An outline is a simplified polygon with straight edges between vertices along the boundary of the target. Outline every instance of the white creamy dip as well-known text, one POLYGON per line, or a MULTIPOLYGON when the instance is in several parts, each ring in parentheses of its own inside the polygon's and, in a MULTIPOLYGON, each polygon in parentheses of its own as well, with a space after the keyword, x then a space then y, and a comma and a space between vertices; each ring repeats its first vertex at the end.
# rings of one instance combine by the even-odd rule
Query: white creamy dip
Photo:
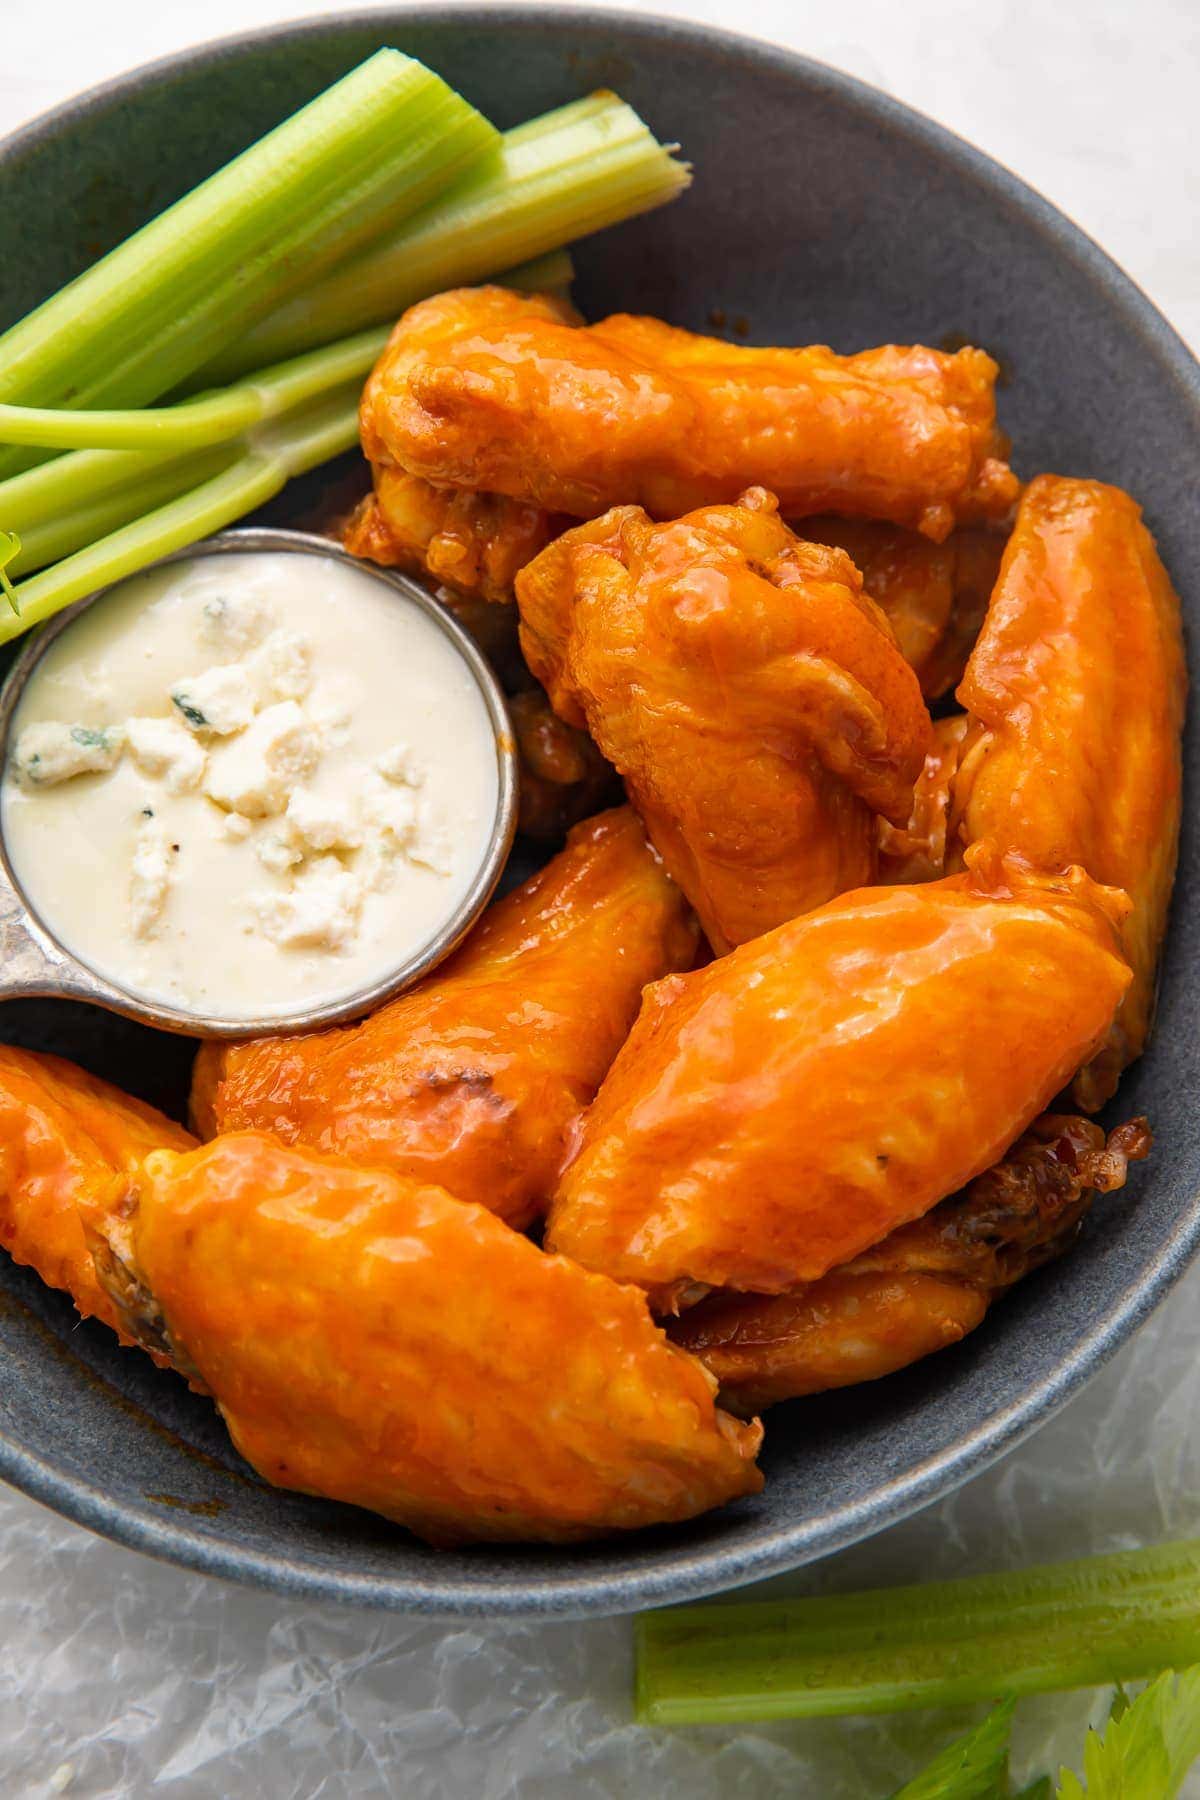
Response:
POLYGON ((35 912, 72 953, 124 989, 183 1010, 231 1020, 292 1013, 337 1001, 374 984, 429 941, 458 906, 483 862, 499 798, 496 743, 484 697, 467 665, 432 619, 379 582, 332 557, 287 551, 219 554, 173 565, 124 582, 68 625, 36 664, 13 720, 3 787, 3 831, 12 865, 35 912))

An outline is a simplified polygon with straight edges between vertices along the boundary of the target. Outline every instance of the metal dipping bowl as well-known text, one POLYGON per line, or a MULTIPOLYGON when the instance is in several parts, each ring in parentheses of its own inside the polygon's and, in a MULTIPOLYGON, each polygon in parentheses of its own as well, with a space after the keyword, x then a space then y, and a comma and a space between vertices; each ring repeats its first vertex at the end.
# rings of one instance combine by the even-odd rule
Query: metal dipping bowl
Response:
MULTIPOLYGON (((448 640, 473 676, 486 707, 494 735, 498 775, 496 812, 481 864, 460 903, 433 936, 373 984, 343 998, 310 1007, 300 1004, 291 1012, 232 1019, 176 1009, 123 987, 91 968, 56 937, 51 923, 39 915, 24 893, 0 829, 0 1000, 35 997, 84 1000, 157 1028, 201 1037, 238 1038, 331 1025, 359 1017, 415 983, 444 959, 462 941, 490 897, 503 870, 515 831, 517 804, 517 765, 514 739, 502 689, 468 632, 417 583, 401 574, 359 561, 329 540, 304 532, 270 528, 248 528, 228 531, 164 558, 153 567, 236 553, 300 553, 345 562, 365 579, 377 581, 404 603, 419 608, 448 640)), ((104 589, 60 614, 32 634, 0 689, 0 759, 7 768, 10 729, 26 684, 48 648, 84 608, 92 606, 112 589, 104 589)))

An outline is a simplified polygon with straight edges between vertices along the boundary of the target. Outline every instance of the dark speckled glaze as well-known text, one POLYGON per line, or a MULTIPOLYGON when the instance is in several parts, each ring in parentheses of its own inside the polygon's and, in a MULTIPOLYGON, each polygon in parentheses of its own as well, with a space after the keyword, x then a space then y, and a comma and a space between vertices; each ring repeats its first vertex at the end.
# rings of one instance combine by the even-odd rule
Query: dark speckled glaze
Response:
MULTIPOLYGON (((1151 305, 1082 234, 1010 175, 934 125, 846 77, 787 53, 689 26, 617 15, 497 6, 443 12, 434 8, 333 17, 216 45, 151 67, 82 98, 10 140, 0 153, 0 313, 7 323, 371 50, 392 43, 423 58, 505 126, 602 83, 614 86, 696 161, 695 188, 669 212, 597 238, 580 251, 579 300, 590 314, 621 306, 705 329, 715 309, 758 341, 824 341, 846 351, 884 340, 975 341, 993 350, 1006 370, 1001 412, 1025 476, 1044 469, 1117 481, 1142 500, 1194 625, 1200 602, 1200 369, 1151 305)), ((878 1385, 780 1409, 769 1418, 763 1495, 688 1526, 588 1548, 431 1552, 372 1516, 270 1490, 238 1462, 212 1409, 96 1325, 78 1325, 68 1302, 4 1260, 0 1272, 0 1474, 75 1519, 138 1549, 288 1593, 439 1613, 582 1615, 695 1596, 795 1566, 886 1526, 976 1472, 1058 1408, 1137 1326, 1187 1264, 1200 1238, 1200 1144, 1194 1124, 1200 1005, 1197 833, 1188 813, 1154 1048, 1123 1085, 1120 1113, 1149 1112, 1158 1136, 1153 1160, 1100 1205, 1076 1254, 1027 1282, 962 1347, 878 1385)), ((59 1050, 177 1111, 184 1095, 189 1045, 68 1004, 20 1003, 0 1017, 5 1038, 59 1050)), ((1188 773, 1195 792, 1197 743, 1188 738, 1188 773)))

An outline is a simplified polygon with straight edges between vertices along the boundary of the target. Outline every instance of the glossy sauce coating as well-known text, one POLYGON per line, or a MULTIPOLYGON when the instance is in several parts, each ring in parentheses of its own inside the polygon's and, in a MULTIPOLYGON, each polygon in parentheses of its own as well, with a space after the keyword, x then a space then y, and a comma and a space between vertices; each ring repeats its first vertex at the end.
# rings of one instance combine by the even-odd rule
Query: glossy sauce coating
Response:
POLYGON ((1144 1119, 1120 1126, 1109 1137, 1089 1120, 1045 1114, 1001 1161, 955 1196, 812 1284, 777 1296, 714 1293, 669 1326, 671 1338, 698 1355, 719 1381, 721 1402, 737 1412, 750 1414, 787 1399, 882 1377, 957 1342, 982 1321, 991 1303, 1011 1285, 1070 1246, 1095 1193, 1122 1187, 1128 1163, 1146 1157, 1152 1141, 1144 1119))
POLYGON ((1013 854, 1050 873, 1081 863, 1096 881, 1126 890, 1134 905, 1124 935, 1134 981, 1109 1043, 1075 1086, 1076 1101, 1091 1111, 1113 1092, 1121 1069, 1142 1051, 1152 1016, 1155 970, 1175 871, 1181 799, 1181 736, 1186 684, 1178 601, 1134 500, 1120 490, 1096 482, 1041 475, 1024 494, 987 619, 958 694, 975 721, 955 784, 954 834, 965 845, 986 839, 1000 854, 1013 854))
POLYGON ((850 893, 690 975, 667 980, 648 990, 638 1022, 585 1120, 579 1152, 562 1179, 551 1210, 547 1244, 588 1266, 645 1287, 662 1308, 694 1298, 698 1284, 773 1293, 820 1277, 928 1209, 994 1163, 1103 1039, 1130 978, 1104 910, 1109 897, 1080 878, 1013 885, 996 869, 929 884, 850 893))
POLYGON ((461 950, 420 985, 354 1026, 313 1034, 203 1047, 196 1063, 192 1112, 200 1134, 255 1129, 448 1187, 461 1199, 476 1201, 521 1227, 542 1211, 554 1184, 569 1131, 595 1092, 634 1020, 644 984, 693 963, 699 936, 682 897, 648 848, 637 820, 628 809, 617 809, 576 828, 565 850, 520 889, 490 907, 461 950))
POLYGON ((955 780, 971 723, 966 714, 955 714, 933 721, 933 743, 914 789, 913 807, 908 822, 900 828, 883 819, 877 820, 879 847, 879 880, 886 885, 935 880, 946 872, 949 817, 955 780))
POLYGON ((555 713, 544 690, 539 687, 524 690, 509 698, 509 710, 517 746, 519 777, 519 833, 540 840, 560 839, 570 827, 621 797, 620 781, 587 732, 567 723, 555 713))
POLYGON ((503 494, 533 505, 587 519, 619 504, 640 504, 654 517, 671 518, 697 506, 732 501, 749 485, 762 485, 777 494, 786 516, 826 512, 886 519, 943 539, 958 521, 1003 518, 1017 493, 993 416, 996 365, 979 349, 947 354, 927 348, 886 346, 843 358, 825 348, 751 348, 689 333, 651 318, 616 315, 588 327, 556 299, 485 287, 450 291, 417 304, 402 316, 364 391, 359 426, 367 458, 437 483, 503 494))
POLYGON ((561 715, 586 726, 625 783, 665 864, 695 907, 711 943, 719 954, 875 876, 875 812, 906 821, 931 731, 916 680, 845 553, 800 541, 778 517, 771 495, 751 489, 736 507, 708 507, 668 524, 654 525, 639 508, 621 508, 561 536, 517 577, 523 649, 561 715))
POLYGON ((217 1400, 238 1450, 271 1483, 366 1506, 440 1544, 480 1540, 567 1540, 692 1516, 762 1486, 753 1461, 762 1433, 716 1410, 712 1377, 654 1327, 641 1296, 544 1253, 482 1208, 461 1203, 439 1188, 281 1145, 263 1134, 237 1134, 185 1155, 159 1154, 147 1163, 136 1214, 118 1242, 140 1284, 154 1296, 169 1334, 217 1400))
POLYGON ((947 693, 960 679, 982 623, 1006 542, 1002 531, 962 528, 939 544, 915 532, 878 521, 819 517, 804 520, 801 534, 812 541, 844 548, 862 575, 865 590, 887 616, 903 655, 918 676, 923 694, 931 701, 947 693))
POLYGON ((345 548, 357 557, 427 576, 465 597, 501 603, 512 601, 514 576, 568 521, 504 496, 434 485, 397 467, 375 464, 372 469, 373 492, 362 501, 340 534, 345 548))
POLYGON ((187 1131, 161 1113, 63 1059, 0 1045, 0 1244, 19 1263, 32 1266, 44 1282, 69 1293, 82 1317, 95 1316, 114 1329, 120 1329, 111 1301, 97 1279, 85 1229, 124 1202, 141 1161, 156 1149, 186 1150, 196 1142, 187 1131))

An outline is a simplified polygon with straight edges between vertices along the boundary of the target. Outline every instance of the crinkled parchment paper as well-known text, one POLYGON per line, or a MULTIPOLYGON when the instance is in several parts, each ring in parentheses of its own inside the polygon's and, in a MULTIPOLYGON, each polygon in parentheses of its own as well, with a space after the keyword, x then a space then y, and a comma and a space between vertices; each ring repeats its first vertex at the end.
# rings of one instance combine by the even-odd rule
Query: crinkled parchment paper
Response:
MULTIPOLYGON (((404 1800, 536 1800, 688 1796, 688 1800, 882 1800, 972 1713, 730 1729, 646 1730, 631 1723, 631 1632, 628 1620, 546 1625, 446 1624, 288 1602, 158 1564, 93 1537, 9 1490, 0 1488, 0 1795, 16 1800, 66 1793, 74 1800, 136 1800, 145 1794, 179 1800, 341 1800, 341 1796, 402 1796, 404 1800)), ((975 1482, 901 1526, 811 1570, 746 1592, 806 1592, 947 1576, 1121 1548, 1200 1532, 1200 1269, 1196 1270, 1081 1397, 1026 1445, 975 1482)), ((1018 1712, 1017 1767, 1032 1773, 1078 1756, 1088 1718, 1106 1715, 1108 1695, 1082 1694, 1029 1700, 1018 1712)))

